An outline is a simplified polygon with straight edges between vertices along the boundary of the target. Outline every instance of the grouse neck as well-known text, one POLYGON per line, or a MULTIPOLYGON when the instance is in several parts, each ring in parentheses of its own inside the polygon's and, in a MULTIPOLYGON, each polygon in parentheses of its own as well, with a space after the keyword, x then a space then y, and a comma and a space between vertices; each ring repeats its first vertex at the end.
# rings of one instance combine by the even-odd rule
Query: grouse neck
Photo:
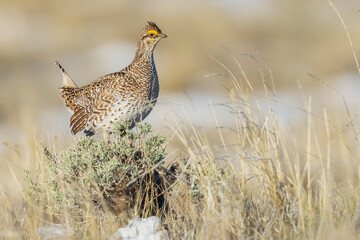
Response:
POLYGON ((148 74, 148 72, 153 70, 154 60, 153 56, 153 52, 143 51, 137 51, 134 59, 131 65, 132 68, 137 69, 141 72, 145 74, 148 74))
POLYGON ((133 62, 149 59, 151 59, 153 54, 153 50, 155 49, 147 47, 139 46, 139 43, 137 48, 133 62))

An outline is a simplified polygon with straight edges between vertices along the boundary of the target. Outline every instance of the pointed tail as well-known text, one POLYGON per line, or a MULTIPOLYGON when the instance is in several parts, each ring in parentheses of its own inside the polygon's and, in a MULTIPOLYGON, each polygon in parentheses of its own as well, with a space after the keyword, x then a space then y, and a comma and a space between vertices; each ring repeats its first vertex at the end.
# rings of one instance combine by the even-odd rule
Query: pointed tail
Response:
POLYGON ((77 86, 73 80, 72 80, 65 70, 60 64, 59 62, 55 60, 55 64, 58 66, 62 73, 63 77, 63 85, 61 86, 66 87, 70 87, 77 88, 77 86))

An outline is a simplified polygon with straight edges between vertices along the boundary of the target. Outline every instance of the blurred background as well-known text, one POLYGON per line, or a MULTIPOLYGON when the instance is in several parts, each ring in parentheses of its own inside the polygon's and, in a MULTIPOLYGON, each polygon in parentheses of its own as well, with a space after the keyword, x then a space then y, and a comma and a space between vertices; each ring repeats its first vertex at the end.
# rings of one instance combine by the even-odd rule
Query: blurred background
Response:
MULTIPOLYGON (((329 103, 331 97, 340 97, 327 89, 314 78, 327 81, 344 94, 355 110, 359 110, 360 79, 346 33, 334 11, 327 1, 242 0, 174 1, 157 0, 151 1, 115 1, 89 2, 74 0, 53 1, 43 0, 0 0, 0 143, 0 153, 9 148, 16 150, 23 141, 34 141, 34 137, 60 142, 63 149, 74 142, 68 127, 70 116, 59 97, 58 89, 62 81, 61 74, 53 62, 57 59, 80 87, 108 73, 120 70, 132 61, 139 35, 147 20, 154 21, 169 36, 156 47, 155 56, 161 87, 159 104, 147 120, 157 128, 161 129, 169 107, 174 110, 185 109, 196 126, 207 128, 215 125, 209 104, 228 101, 228 82, 224 76, 218 75, 208 76, 213 73, 226 72, 212 57, 218 60, 231 70, 239 80, 243 81, 241 72, 230 54, 219 45, 226 46, 243 67, 255 90, 263 91, 263 82, 260 69, 264 69, 267 64, 271 69, 279 98, 294 105, 301 105, 302 96, 295 97, 301 83, 303 90, 314 96, 320 108, 329 103), (257 57, 257 63, 250 55, 257 57)), ((355 46, 355 53, 359 55, 360 35, 360 2, 356 0, 333 1, 344 19, 355 46)), ((294 124, 294 119, 299 119, 298 113, 279 105, 280 116, 289 124, 294 124)), ((222 124, 227 124, 228 116, 220 113, 219 119, 222 124)))
MULTIPOLYGON (((10 209, 21 208, 23 193, 23 168, 33 173, 41 170, 39 166, 42 156, 39 145, 47 145, 52 152, 58 153, 74 144, 76 137, 71 135, 69 127, 70 115, 59 96, 59 88, 62 83, 62 76, 54 61, 58 60, 80 87, 106 74, 120 70, 130 63, 134 56, 139 35, 148 20, 155 22, 168 37, 159 43, 155 51, 155 60, 160 82, 160 98, 153 111, 145 121, 150 123, 156 131, 164 133, 169 143, 166 151, 170 160, 186 158, 187 151, 181 151, 181 144, 177 144, 176 129, 187 133, 184 138, 194 138, 186 124, 192 124, 204 141, 202 146, 193 146, 201 151, 207 148, 212 150, 215 159, 229 159, 240 164, 244 159, 238 152, 244 150, 235 130, 251 133, 251 129, 234 124, 245 120, 239 117, 244 109, 244 113, 260 111, 258 126, 274 126, 275 131, 281 131, 281 146, 290 166, 305 174, 310 168, 315 180, 324 167, 323 159, 327 159, 326 172, 330 169, 338 187, 335 192, 349 192, 359 197, 359 187, 360 71, 353 56, 360 57, 360 0, 332 0, 342 17, 354 46, 352 50, 344 27, 328 0, 156 0, 149 1, 127 0, 88 1, 72 0, 53 1, 45 0, 0 0, 0 221, 0 237, 16 214, 10 209), (244 87, 244 96, 235 96, 230 78, 244 87), (235 115, 231 107, 235 97, 239 106, 235 115), (223 135, 219 137, 219 126, 223 135), (279 122, 271 120, 277 117, 279 122)), ((268 148, 257 147, 260 156, 268 150, 270 158, 273 150, 270 143, 268 148)), ((344 193, 343 200, 353 210, 352 200, 344 193)), ((30 218, 41 219, 41 217, 30 213, 30 218)), ((329 191, 327 196, 332 198, 334 192, 329 191)), ((319 203, 326 202, 320 197, 319 203)), ((257 116, 250 116, 256 121, 257 116)), ((338 228, 333 228, 329 235, 338 228)))

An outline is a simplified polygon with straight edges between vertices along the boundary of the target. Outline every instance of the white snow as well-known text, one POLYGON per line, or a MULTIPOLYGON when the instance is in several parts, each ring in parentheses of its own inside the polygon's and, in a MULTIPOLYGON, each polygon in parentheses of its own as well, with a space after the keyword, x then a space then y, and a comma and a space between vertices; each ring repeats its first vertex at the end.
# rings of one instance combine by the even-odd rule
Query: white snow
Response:
POLYGON ((137 217, 129 222, 128 227, 118 229, 116 233, 111 236, 109 240, 121 240, 119 239, 126 240, 165 240, 169 239, 167 233, 159 227, 161 226, 161 220, 157 217, 153 216, 151 217, 142 219, 137 217))

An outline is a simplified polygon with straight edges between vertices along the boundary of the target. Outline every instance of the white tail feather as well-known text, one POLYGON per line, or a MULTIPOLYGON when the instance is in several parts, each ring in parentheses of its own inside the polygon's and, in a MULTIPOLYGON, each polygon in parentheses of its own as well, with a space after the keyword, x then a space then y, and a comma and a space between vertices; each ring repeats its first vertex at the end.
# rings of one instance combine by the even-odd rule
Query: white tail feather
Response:
POLYGON ((58 61, 55 61, 55 64, 58 66, 62 73, 63 77, 63 84, 62 86, 77 88, 77 86, 73 80, 72 80, 63 67, 62 67, 58 61))

